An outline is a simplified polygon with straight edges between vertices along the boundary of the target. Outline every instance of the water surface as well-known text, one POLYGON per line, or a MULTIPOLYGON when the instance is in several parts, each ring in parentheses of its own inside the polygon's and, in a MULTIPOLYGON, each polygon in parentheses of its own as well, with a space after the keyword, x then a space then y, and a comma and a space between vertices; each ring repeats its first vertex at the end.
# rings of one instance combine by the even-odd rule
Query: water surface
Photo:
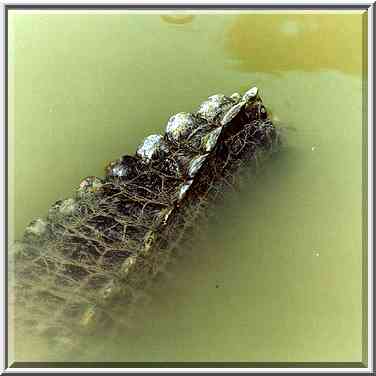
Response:
MULTIPOLYGON (((61 360, 122 361, 232 361, 305 361, 360 361, 362 357, 362 117, 363 66, 362 43, 363 17, 360 13, 290 13, 208 14, 106 13, 98 14, 24 13, 12 11, 9 20, 10 118, 9 129, 10 239, 18 239, 29 220, 46 214, 50 205, 58 199, 70 196, 82 178, 89 175, 103 175, 106 162, 126 153, 133 153, 138 143, 149 133, 163 132, 170 114, 194 110, 207 96, 220 92, 229 94, 256 85, 261 88, 263 100, 287 128, 287 147, 268 164, 262 174, 230 199, 225 207, 216 210, 217 220, 210 224, 205 238, 171 268, 172 278, 157 281, 150 305, 138 310, 139 321, 129 332, 119 331, 117 336, 94 336, 85 352, 74 357, 60 354, 61 360)), ((14 346, 15 360, 47 360, 56 357, 45 344, 25 338, 14 346)))

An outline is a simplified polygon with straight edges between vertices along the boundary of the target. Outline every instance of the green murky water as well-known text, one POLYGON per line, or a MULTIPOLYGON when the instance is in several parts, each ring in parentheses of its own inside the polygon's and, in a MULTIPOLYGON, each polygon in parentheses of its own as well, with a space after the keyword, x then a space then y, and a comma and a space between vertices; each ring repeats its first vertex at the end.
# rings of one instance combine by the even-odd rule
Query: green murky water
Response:
MULTIPOLYGON (((177 112, 194 110, 208 95, 243 90, 254 84, 261 88, 264 100, 283 124, 297 130, 287 132, 288 148, 270 163, 258 179, 229 200, 228 207, 218 210, 218 223, 209 226, 207 238, 171 269, 172 278, 158 281, 150 305, 140 310, 138 324, 128 333, 119 331, 118 337, 95 336, 86 352, 68 360, 117 361, 305 361, 361 361, 362 354, 362 112, 364 83, 362 79, 362 33, 364 16, 359 13, 320 13, 176 14, 101 14, 23 13, 12 11, 9 20, 9 150, 10 240, 19 237, 30 219, 46 214, 49 206, 59 198, 69 197, 82 178, 89 175, 102 175, 105 163, 125 153, 131 153, 144 136, 163 130, 170 115, 177 112)), ((24 338, 12 348, 16 360, 48 360, 51 355, 45 345, 24 338)))

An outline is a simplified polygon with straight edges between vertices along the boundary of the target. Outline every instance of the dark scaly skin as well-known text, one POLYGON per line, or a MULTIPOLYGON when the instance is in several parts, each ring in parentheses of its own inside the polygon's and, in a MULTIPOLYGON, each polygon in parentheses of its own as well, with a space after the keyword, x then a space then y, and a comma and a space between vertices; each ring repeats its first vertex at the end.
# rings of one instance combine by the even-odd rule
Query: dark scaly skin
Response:
POLYGON ((104 179, 90 178, 82 182, 76 198, 57 203, 52 207, 46 220, 39 220, 28 228, 15 256, 16 283, 15 287, 16 307, 21 306, 27 307, 27 325, 57 338, 68 338, 73 333, 84 331, 94 323, 98 325, 110 321, 117 309, 110 309, 117 301, 133 303, 137 298, 137 292, 143 290, 163 268, 188 230, 194 234, 196 219, 208 202, 214 202, 221 191, 247 163, 254 160, 260 155, 269 153, 279 142, 278 132, 269 119, 258 93, 246 102, 231 121, 219 128, 226 112, 240 101, 226 98, 222 109, 214 118, 207 121, 197 113, 192 114, 195 127, 177 141, 169 133, 163 136, 161 153, 148 160, 139 156, 125 156, 107 166, 107 175, 104 179), (218 137, 211 151, 204 143, 208 134, 218 129, 218 137), (190 176, 190 162, 203 154, 206 158, 190 176))

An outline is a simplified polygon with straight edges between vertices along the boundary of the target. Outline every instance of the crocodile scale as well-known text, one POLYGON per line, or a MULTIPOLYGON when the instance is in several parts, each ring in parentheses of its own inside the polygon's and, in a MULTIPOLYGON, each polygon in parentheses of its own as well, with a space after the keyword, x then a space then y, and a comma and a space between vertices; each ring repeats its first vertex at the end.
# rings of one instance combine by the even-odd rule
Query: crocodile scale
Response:
POLYGON ((79 184, 75 197, 56 202, 50 209, 46 218, 33 220, 26 229, 22 239, 15 248, 15 307, 27 306, 26 319, 28 326, 62 338, 66 330, 77 332, 95 323, 108 320, 116 314, 109 308, 117 301, 131 303, 164 267, 189 228, 194 233, 197 216, 208 201, 212 201, 245 163, 256 159, 260 153, 269 153, 279 142, 279 133, 269 118, 257 88, 253 87, 242 95, 235 93, 230 96, 220 94, 211 96, 192 113, 183 112, 173 115, 167 122, 165 135, 154 134, 145 138, 133 155, 125 155, 107 165, 105 177, 88 177, 79 184))

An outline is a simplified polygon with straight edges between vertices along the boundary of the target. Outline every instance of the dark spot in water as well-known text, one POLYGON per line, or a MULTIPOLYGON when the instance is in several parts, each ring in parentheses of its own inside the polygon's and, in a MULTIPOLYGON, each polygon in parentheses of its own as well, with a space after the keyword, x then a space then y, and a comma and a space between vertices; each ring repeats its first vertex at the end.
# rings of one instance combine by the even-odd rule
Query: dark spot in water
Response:
POLYGON ((184 24, 191 23, 194 17, 193 15, 163 15, 162 14, 161 19, 167 23, 174 24, 180 24, 178 25, 184 24))

